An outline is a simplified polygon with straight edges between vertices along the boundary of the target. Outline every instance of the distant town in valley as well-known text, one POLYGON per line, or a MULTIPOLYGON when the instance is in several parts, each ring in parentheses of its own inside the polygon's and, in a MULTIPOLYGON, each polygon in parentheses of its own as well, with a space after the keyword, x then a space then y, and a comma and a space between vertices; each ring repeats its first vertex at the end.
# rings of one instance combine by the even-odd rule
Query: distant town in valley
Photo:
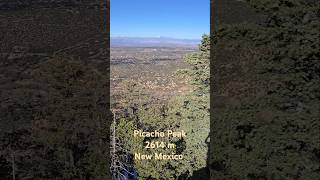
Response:
POLYGON ((111 37, 111 93, 114 97, 118 95, 122 92, 121 86, 121 82, 133 80, 137 83, 138 87, 142 88, 144 93, 151 94, 156 98, 165 99, 170 96, 184 93, 189 91, 186 81, 178 77, 176 73, 178 69, 186 68, 187 66, 183 59, 189 53, 197 52, 200 39, 182 39, 163 37, 111 37))

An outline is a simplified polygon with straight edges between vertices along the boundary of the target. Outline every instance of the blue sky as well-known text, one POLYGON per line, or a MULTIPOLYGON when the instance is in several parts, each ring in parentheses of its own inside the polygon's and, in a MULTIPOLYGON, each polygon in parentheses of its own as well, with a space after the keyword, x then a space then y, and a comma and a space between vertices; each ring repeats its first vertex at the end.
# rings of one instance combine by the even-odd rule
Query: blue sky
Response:
POLYGON ((160 36, 176 38, 197 39, 201 38, 202 34, 210 32, 210 5, 209 0, 110 0, 110 26, 111 36, 145 37, 158 37, 160 36))

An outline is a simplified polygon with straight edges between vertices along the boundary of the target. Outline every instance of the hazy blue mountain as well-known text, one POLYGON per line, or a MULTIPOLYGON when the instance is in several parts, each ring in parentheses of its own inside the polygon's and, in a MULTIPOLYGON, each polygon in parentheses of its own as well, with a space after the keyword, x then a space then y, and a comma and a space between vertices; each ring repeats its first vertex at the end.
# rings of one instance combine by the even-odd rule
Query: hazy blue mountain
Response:
POLYGON ((200 42, 200 39, 180 39, 164 37, 111 37, 111 46, 116 47, 122 47, 120 46, 127 47, 175 47, 180 46, 193 47, 197 46, 200 42))

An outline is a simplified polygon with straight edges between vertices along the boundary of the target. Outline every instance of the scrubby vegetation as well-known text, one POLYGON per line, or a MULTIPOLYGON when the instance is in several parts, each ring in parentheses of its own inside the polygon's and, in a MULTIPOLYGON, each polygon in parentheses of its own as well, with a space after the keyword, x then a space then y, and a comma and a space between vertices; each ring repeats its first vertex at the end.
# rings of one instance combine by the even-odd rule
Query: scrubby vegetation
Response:
MULTIPOLYGON (((298 179, 317 180, 320 175, 320 122, 319 118, 320 100, 319 82, 320 78, 319 29, 320 3, 312 0, 246 0, 248 4, 264 17, 263 22, 226 25, 220 24, 211 37, 204 35, 198 51, 185 56, 185 61, 188 65, 178 71, 176 76, 187 81, 188 90, 184 93, 176 93, 176 87, 166 90, 173 93, 161 100, 152 96, 155 91, 145 92, 145 87, 164 87, 168 82, 156 84, 150 83, 143 87, 147 81, 123 81, 113 109, 113 123, 111 127, 111 176, 115 179, 126 177, 144 179, 207 179, 206 166, 210 169, 210 179, 298 179), (135 129, 142 129, 147 131, 160 130, 184 130, 188 136, 183 138, 165 138, 161 140, 175 144, 176 149, 148 149, 142 148, 147 140, 157 140, 157 138, 133 138, 132 134, 135 129), (151 154, 155 152, 172 153, 184 155, 183 160, 163 161, 136 161, 133 156, 137 152, 151 154), (211 92, 211 108, 209 104, 209 88, 211 92), (209 74, 209 65, 213 68, 209 74), (211 120, 208 116, 211 109, 211 120)), ((109 146, 109 127, 112 120, 109 115, 108 52, 104 37, 109 34, 103 34, 105 26, 103 12, 97 13, 97 2, 91 7, 79 5, 76 9, 68 7, 63 0, 52 7, 45 3, 40 6, 50 8, 45 10, 34 5, 33 1, 22 1, 21 5, 12 9, 9 2, 0 3, 0 36, 1 40, 0 55, 0 177, 4 179, 107 179, 109 172, 108 166, 109 146)), ((164 59, 157 59, 143 66, 147 69, 164 59)), ((170 80, 177 82, 176 77, 170 76, 170 80)), ((132 71, 140 71, 138 67, 132 71)), ((147 75, 139 74, 140 78, 147 75)))
POLYGON ((111 121, 109 117, 108 72, 108 51, 106 41, 109 35, 105 33, 106 25, 104 21, 105 12, 88 1, 79 2, 78 6, 66 5, 67 1, 17 0, 0 2, 0 129, 0 179, 95 179, 107 179, 108 175, 109 135, 108 121, 111 121))
POLYGON ((265 14, 265 20, 256 24, 220 25, 213 34, 212 40, 213 44, 212 59, 213 68, 212 72, 213 78, 213 100, 211 127, 210 166, 212 179, 308 179, 317 180, 320 176, 319 170, 320 128, 319 112, 320 98, 319 84, 320 80, 319 27, 319 2, 313 1, 287 0, 270 0, 266 1, 254 0, 247 1, 257 12, 265 14))
POLYGON ((137 172, 139 179, 174 179, 191 177, 194 171, 206 167, 206 158, 208 150, 209 122, 209 58, 210 46, 209 37, 205 35, 199 48, 199 51, 185 57, 185 61, 191 66, 178 72, 179 75, 188 77, 189 83, 193 91, 183 95, 172 96, 167 101, 155 101, 149 96, 142 96, 139 89, 133 82, 127 82, 126 86, 125 101, 122 101, 122 106, 115 115, 115 125, 114 130, 116 139, 112 144, 119 145, 115 151, 112 167, 113 175, 116 179, 127 173, 117 166, 120 166, 129 170, 135 169, 130 173, 137 172), (156 130, 160 131, 171 130, 175 131, 184 130, 188 136, 184 138, 133 138, 133 130, 141 129, 145 131, 152 131, 156 130), (152 154, 156 152, 166 154, 183 154, 184 160, 171 160, 167 161, 151 160, 134 160, 133 155, 138 152, 146 154, 152 154), (162 148, 154 149, 145 149, 145 141, 153 141, 160 140, 175 144, 177 148, 173 149, 162 148))
POLYGON ((166 99, 171 96, 186 93, 190 89, 185 79, 176 76, 176 71, 189 65, 183 61, 183 57, 188 53, 192 53, 197 51, 196 47, 181 47, 111 47, 111 89, 111 95, 116 102, 124 96, 121 97, 121 93, 123 93, 125 81, 135 81, 136 87, 140 87, 143 94, 147 94, 159 99, 166 99))
POLYGON ((107 139, 105 121, 107 117, 106 104, 104 77, 92 69, 85 67, 81 63, 66 59, 54 58, 44 63, 38 67, 27 73, 25 78, 13 83, 2 85, 1 101, 3 104, 1 108, 1 156, 5 166, 13 166, 14 170, 3 172, 3 177, 10 177, 15 170, 15 178, 24 179, 35 179, 39 178, 48 179, 83 179, 86 177, 98 177, 102 178, 106 176, 106 161, 100 161, 104 158, 107 151, 106 140, 107 139))

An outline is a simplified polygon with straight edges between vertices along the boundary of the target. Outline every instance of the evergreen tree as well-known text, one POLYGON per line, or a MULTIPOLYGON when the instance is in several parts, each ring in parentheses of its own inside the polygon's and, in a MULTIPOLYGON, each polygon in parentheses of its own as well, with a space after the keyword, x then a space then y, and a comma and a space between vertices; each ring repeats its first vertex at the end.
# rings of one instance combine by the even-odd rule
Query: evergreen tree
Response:
MULTIPOLYGON (((189 79, 190 85, 194 91, 187 95, 183 95, 171 98, 168 102, 159 104, 149 99, 143 103, 137 102, 137 111, 133 114, 125 115, 119 118, 116 130, 118 138, 123 140, 122 144, 125 149, 131 153, 132 158, 132 162, 139 175, 139 179, 174 179, 190 177, 193 172, 205 167, 207 158, 209 129, 209 61, 210 42, 209 36, 204 35, 198 52, 186 56, 185 61, 190 65, 189 69, 180 70, 179 74, 184 76, 189 79), (151 138, 133 137, 133 130, 141 129, 145 131, 152 131, 156 130, 161 131, 171 130, 176 131, 186 131, 187 137, 183 138, 151 138), (174 153, 183 155, 184 159, 180 160, 170 160, 166 161, 158 160, 134 160, 134 153, 148 154, 161 153, 166 154, 170 154, 174 153), (166 143, 176 144, 176 148, 172 149, 167 148, 149 149, 145 149, 146 141, 162 141, 166 143)), ((138 89, 132 92, 133 85, 128 92, 128 101, 133 102, 129 99, 137 93, 138 89)), ((130 110, 130 102, 126 108, 130 110)))
POLYGON ((26 72, 25 78, 13 83, 16 88, 4 87, 0 98, 8 100, 0 109, 1 115, 1 136, 0 147, 1 159, 5 158, 5 164, 10 164, 10 176, 19 179, 86 179, 90 178, 97 179, 102 179, 106 178, 107 172, 107 162, 106 155, 108 147, 107 144, 108 136, 105 122, 108 118, 107 106, 105 90, 105 77, 93 68, 86 66, 79 61, 75 61, 71 59, 55 57, 46 61, 40 65, 26 72))
POLYGON ((210 165, 212 178, 219 179, 319 179, 319 151, 320 147, 319 138, 320 130, 319 111, 319 43, 319 2, 292 0, 248 0, 249 4, 259 12, 265 15, 264 21, 254 24, 222 25, 214 32, 212 62, 215 68, 213 73, 215 92, 222 97, 213 99, 214 107, 212 107, 214 115, 211 124, 211 156, 210 165))

